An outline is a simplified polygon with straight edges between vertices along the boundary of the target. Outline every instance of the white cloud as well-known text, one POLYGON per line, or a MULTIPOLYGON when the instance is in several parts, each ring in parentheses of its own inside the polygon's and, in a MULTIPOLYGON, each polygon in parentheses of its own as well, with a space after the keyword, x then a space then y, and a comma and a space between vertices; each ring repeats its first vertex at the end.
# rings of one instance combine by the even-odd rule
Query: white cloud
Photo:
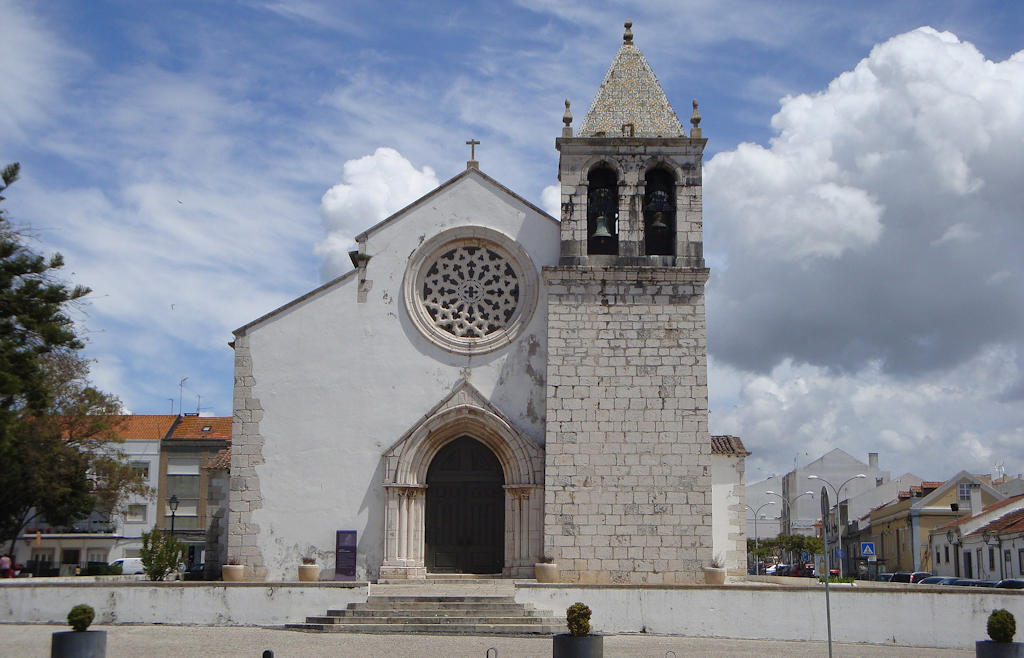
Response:
POLYGON ((561 218, 561 189, 560 185, 551 185, 543 188, 541 196, 541 208, 551 216, 557 218, 561 218))
POLYGON ((712 408, 712 432, 738 434, 753 453, 752 462, 767 471, 792 468, 791 455, 808 453, 812 459, 836 447, 862 459, 867 452, 881 452, 888 469, 912 471, 927 479, 943 479, 956 467, 986 473, 994 456, 1007 459, 1007 471, 1024 471, 1024 455, 1020 441, 1024 437, 1015 402, 999 401, 1000 393, 1019 376, 1014 353, 995 347, 936 378, 907 381, 884 374, 876 363, 858 372, 838 376, 822 368, 784 362, 764 376, 723 367, 738 384, 736 405, 720 411, 712 408))
POLYGON ((786 97, 771 123, 776 132, 768 148, 749 143, 714 156, 706 166, 705 191, 708 255, 717 265, 709 291, 709 341, 718 362, 765 372, 785 359, 855 372, 876 361, 885 372, 912 374, 940 371, 971 358, 987 346, 1004 345, 1024 348, 1024 302, 1012 286, 1024 276, 1024 263, 1007 245, 1024 243, 1024 226, 1019 219, 1024 193, 1017 176, 1020 146, 1024 143, 1024 52, 1001 62, 987 61, 973 45, 931 28, 920 28, 878 45, 851 70, 836 77, 823 91, 786 97))
POLYGON ((4 49, 0 90, 0 135, 19 140, 25 139, 27 129, 46 122, 53 114, 59 97, 65 61, 81 57, 61 44, 56 36, 19 3, 8 0, 0 0, 0 42, 4 49))
POLYGON ((331 187, 323 196, 321 203, 321 214, 326 236, 316 247, 315 252, 323 259, 322 278, 330 279, 351 268, 347 253, 354 245, 354 236, 409 204, 437 186, 439 182, 433 170, 426 166, 419 170, 396 150, 381 146, 373 154, 347 161, 343 166, 342 181, 331 187))

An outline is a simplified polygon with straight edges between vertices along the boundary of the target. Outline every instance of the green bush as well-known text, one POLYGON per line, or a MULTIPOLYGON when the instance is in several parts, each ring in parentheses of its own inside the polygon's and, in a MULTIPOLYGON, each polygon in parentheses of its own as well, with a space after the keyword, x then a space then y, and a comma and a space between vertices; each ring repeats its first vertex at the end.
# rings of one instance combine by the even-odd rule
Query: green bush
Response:
POLYGON ((74 631, 81 632, 86 631, 94 619, 95 615, 94 609, 90 606, 85 604, 78 604, 73 607, 68 614, 67 621, 74 631))
MULTIPOLYGON (((846 576, 842 577, 836 576, 830 576, 828 582, 831 583, 854 583, 856 579, 852 576, 846 576)), ((819 576, 818 578, 819 582, 824 583, 825 581, 824 576, 819 576)))
POLYGON ((158 529, 153 529, 152 531, 142 533, 141 559, 147 576, 151 581, 163 581, 167 575, 176 571, 183 560, 186 550, 185 545, 173 537, 158 529))
POLYGON ((576 602, 567 609, 567 624, 569 632, 573 636, 584 636, 589 635, 591 630, 590 621, 592 613, 591 609, 581 602, 576 602))
POLYGON ((1008 643, 1012 641, 1016 631, 1015 619, 1012 613, 1005 609, 996 609, 990 614, 987 624, 987 633, 994 642, 1008 643))

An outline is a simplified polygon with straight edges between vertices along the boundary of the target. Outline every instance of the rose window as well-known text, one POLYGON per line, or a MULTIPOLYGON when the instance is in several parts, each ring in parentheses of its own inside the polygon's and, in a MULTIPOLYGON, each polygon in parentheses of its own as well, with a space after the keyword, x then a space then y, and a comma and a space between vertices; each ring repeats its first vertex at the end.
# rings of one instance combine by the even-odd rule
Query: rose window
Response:
POLYGON ((520 282, 513 265, 505 255, 483 245, 463 244, 445 250, 424 270, 421 293, 422 304, 435 327, 456 337, 472 339, 485 337, 505 329, 515 314, 520 302, 520 282))

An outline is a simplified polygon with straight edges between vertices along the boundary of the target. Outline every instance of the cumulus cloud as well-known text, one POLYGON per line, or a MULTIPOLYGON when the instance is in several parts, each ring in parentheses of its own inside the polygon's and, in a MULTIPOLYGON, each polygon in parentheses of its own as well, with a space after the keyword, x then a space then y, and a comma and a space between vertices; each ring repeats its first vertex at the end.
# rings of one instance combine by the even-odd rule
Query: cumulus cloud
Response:
POLYGON ((1023 354, 1024 297, 1021 293, 1024 263, 1011 247, 1024 241, 1019 209, 1024 206, 1024 186, 1019 185, 1019 150, 1024 141, 1024 52, 995 63, 953 35, 925 27, 890 39, 820 92, 786 97, 771 122, 776 134, 767 148, 750 143, 715 156, 706 165, 705 192, 709 255, 718 265, 709 288, 709 342, 717 362, 765 374, 787 359, 837 372, 858 372, 873 363, 884 373, 910 377, 951 368, 972 359, 987 347, 1005 345, 1023 354))
POLYGON ((736 405, 713 414, 714 432, 740 434, 753 450, 751 470, 770 472, 792 468, 791 456, 808 454, 812 459, 836 447, 863 459, 866 452, 877 451, 884 455, 885 462, 898 470, 909 470, 927 479, 942 479, 959 467, 978 472, 990 472, 994 459, 1006 460, 1007 469, 1024 469, 1024 457, 1019 450, 1024 438, 1016 405, 998 401, 999 393, 1016 378, 1015 356, 1005 348, 988 348, 967 362, 936 377, 907 382, 885 374, 876 362, 855 373, 837 375, 821 367, 795 364, 788 359, 764 375, 724 368, 736 389, 736 405), (954 456, 956 461, 944 464, 943 459, 954 456))
POLYGON ((321 269, 322 279, 331 279, 351 268, 347 253, 354 245, 354 236, 414 201, 437 186, 439 182, 433 170, 426 166, 419 170, 397 151, 391 148, 379 147, 373 154, 347 161, 343 166, 342 181, 332 186, 323 196, 321 203, 321 214, 326 237, 315 246, 315 251, 324 261, 321 269))

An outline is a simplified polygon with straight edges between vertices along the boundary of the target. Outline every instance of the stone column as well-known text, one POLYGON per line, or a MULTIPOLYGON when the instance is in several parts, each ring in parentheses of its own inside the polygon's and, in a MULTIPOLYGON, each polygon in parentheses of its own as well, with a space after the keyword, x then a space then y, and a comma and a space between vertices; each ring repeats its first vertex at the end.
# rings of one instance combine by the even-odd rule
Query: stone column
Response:
POLYGON ((384 558, 380 571, 380 578, 399 579, 422 578, 426 575, 423 546, 424 494, 426 486, 386 484, 384 558))
POLYGON ((541 551, 542 499, 542 489, 534 485, 506 485, 506 539, 504 576, 527 578, 533 577, 533 567, 541 551))

